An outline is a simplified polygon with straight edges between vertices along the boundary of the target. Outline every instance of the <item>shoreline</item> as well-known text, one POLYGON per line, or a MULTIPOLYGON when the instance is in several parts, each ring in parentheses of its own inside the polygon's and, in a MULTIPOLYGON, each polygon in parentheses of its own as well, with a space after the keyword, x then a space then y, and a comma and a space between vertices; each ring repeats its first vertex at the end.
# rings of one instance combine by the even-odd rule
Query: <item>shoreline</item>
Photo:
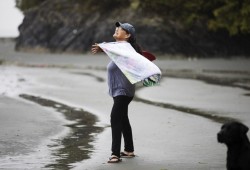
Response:
POLYGON ((52 163, 54 159, 50 149, 46 145, 54 145, 55 143, 54 139, 60 139, 71 131, 67 128, 62 125, 70 123, 58 112, 41 107, 21 98, 16 97, 12 96, 0 96, 1 114, 1 122, 0 145, 1 149, 0 160, 0 169, 10 168, 14 169, 18 168, 21 169, 31 169, 28 167, 39 169, 43 167, 48 163, 52 163))
MULTIPOLYGON (((99 170, 112 169, 148 169, 153 170, 165 169, 178 170, 182 169, 203 170, 215 169, 222 170, 225 166, 225 147, 217 143, 216 134, 222 123, 230 118, 237 119, 246 123, 250 122, 245 114, 247 106, 247 99, 249 92, 247 88, 249 77, 248 73, 250 68, 245 67, 250 60, 236 61, 236 63, 244 63, 243 68, 240 64, 232 67, 234 61, 220 59, 193 61, 182 60, 178 61, 160 60, 156 61, 164 72, 164 77, 161 85, 153 88, 143 88, 137 90, 137 96, 131 104, 129 113, 134 135, 134 140, 138 157, 130 160, 124 159, 120 165, 110 165, 106 163, 110 153, 110 139, 109 116, 112 105, 112 100, 108 95, 106 81, 106 64, 108 60, 105 56, 67 55, 40 54, 32 57, 36 54, 14 53, 9 53, 10 58, 6 58, 0 68, 5 70, 3 79, 7 88, 7 92, 2 92, 3 95, 14 96, 21 93, 21 97, 26 97, 28 102, 49 111, 63 111, 67 106, 84 118, 83 113, 78 113, 81 111, 93 114, 96 118, 88 130, 91 140, 82 145, 75 150, 84 150, 88 159, 71 158, 78 161, 69 160, 69 154, 63 151, 58 159, 58 153, 52 152, 53 159, 60 161, 49 164, 50 168, 63 166, 73 170, 92 169, 99 170), (230 113, 226 106, 227 102, 233 106, 233 100, 224 101, 226 98, 236 98, 237 102, 241 103, 243 108, 233 110, 237 115, 230 113), (194 99, 199 99, 203 96, 212 96, 211 100, 200 100, 200 104, 193 105, 194 99), (209 119, 197 115, 193 115, 187 112, 197 112, 197 114, 208 113, 209 119), (217 96, 211 95, 220 93, 221 101, 214 103, 217 96), (215 82, 206 82, 204 80, 215 77, 215 82), (203 92, 200 96, 194 91, 203 92), (221 104, 221 107, 210 107, 221 104), (84 145, 91 146, 88 150, 84 145), (217 66, 211 65, 216 61, 217 66), (93 134, 91 130, 98 130, 93 134), (239 79, 240 86, 236 83, 239 79), (213 118, 218 118, 217 123, 213 118), (219 79, 223 79, 221 85, 219 79), (237 77, 237 81, 232 81, 237 77), (227 97, 227 93, 232 95, 227 97)), ((77 130, 87 128, 84 123, 76 124, 79 118, 74 118, 77 120, 69 125, 61 125, 67 128, 72 128, 77 130)), ((72 147, 79 146, 72 141, 81 136, 77 131, 75 135, 70 131, 73 138, 69 137, 68 144, 74 145, 66 150, 77 153, 72 147)), ((60 143, 64 139, 56 139, 51 141, 58 147, 58 151, 65 149, 63 144, 57 146, 56 142, 60 143)))
MULTIPOLYGON (((92 151, 93 153, 93 143, 98 134, 102 133, 105 127, 99 126, 97 124, 98 121, 97 116, 82 109, 83 108, 71 107, 66 105, 52 100, 26 94, 20 94, 19 97, 13 97, 2 96, 1 98, 5 100, 8 98, 12 101, 22 102, 33 105, 38 105, 38 108, 42 107, 46 110, 55 110, 50 113, 57 112, 56 117, 57 121, 61 123, 56 126, 61 126, 60 131, 57 127, 56 135, 49 135, 45 138, 41 137, 42 140, 36 142, 35 138, 32 145, 27 143, 27 149, 16 148, 15 155, 6 155, 8 150, 7 149, 5 155, 2 149, 0 159, 1 164, 0 168, 16 168, 31 169, 35 168, 50 169, 70 169, 72 168, 71 164, 73 164, 83 160, 89 159, 92 151), (34 145, 36 147, 31 147, 34 145), (60 116, 57 114, 60 113, 60 116)), ((17 137, 25 135, 26 136, 27 131, 24 131, 24 134, 18 134, 23 130, 23 126, 15 125, 12 124, 11 126, 19 129, 17 133, 17 137)), ((12 136, 11 134, 7 136, 12 140, 12 136)), ((20 144, 26 144, 21 139, 20 144)), ((35 137, 34 134, 30 134, 31 138, 35 137)), ((14 143, 12 147, 18 147, 14 143)), ((24 111, 19 110, 20 114, 24 111)), ((9 131, 5 131, 6 135, 9 131)), ((38 116, 39 120, 42 117, 38 116)), ((43 129, 39 130, 43 132, 43 129)))
POLYGON ((62 145, 63 146, 60 150, 56 150, 51 154, 58 157, 55 163, 45 166, 45 168, 55 168, 66 169, 70 168, 70 164, 84 160, 90 158, 89 155, 93 149, 93 146, 89 143, 93 142, 95 136, 103 131, 103 127, 99 127, 95 125, 98 120, 96 116, 80 108, 76 108, 68 106, 64 104, 60 103, 47 99, 35 96, 24 94, 20 94, 19 97, 33 102, 45 107, 50 107, 63 114, 67 120, 72 121, 72 124, 63 125, 70 128, 71 132, 69 133, 59 141, 54 146, 50 146, 51 148, 62 145))

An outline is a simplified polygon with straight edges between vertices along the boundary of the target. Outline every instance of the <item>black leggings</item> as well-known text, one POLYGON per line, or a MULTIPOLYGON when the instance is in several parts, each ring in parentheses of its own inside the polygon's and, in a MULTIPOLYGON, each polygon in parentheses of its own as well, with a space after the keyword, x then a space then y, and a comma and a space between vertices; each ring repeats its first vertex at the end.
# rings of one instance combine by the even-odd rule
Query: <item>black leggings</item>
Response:
POLYGON ((111 119, 112 139, 112 155, 114 155, 120 157, 121 141, 121 139, 122 135, 123 135, 125 147, 124 150, 128 152, 133 152, 134 150, 133 142, 132 131, 128 117, 128 106, 131 101, 132 101, 133 97, 123 96, 118 96, 113 98, 114 100, 114 104, 111 113, 111 119))

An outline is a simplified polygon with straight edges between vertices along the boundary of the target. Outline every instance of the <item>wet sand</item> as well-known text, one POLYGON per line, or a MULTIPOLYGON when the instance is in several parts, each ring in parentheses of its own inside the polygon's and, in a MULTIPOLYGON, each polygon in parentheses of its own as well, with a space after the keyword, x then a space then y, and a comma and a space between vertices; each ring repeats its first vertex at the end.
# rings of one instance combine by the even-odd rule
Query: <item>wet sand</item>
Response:
POLYGON ((7 152, 0 152, 0 168, 13 167, 21 167, 21 169, 73 169, 77 170, 88 169, 119 169, 178 170, 182 169, 203 170, 225 170, 226 147, 217 142, 216 135, 222 123, 231 120, 238 120, 250 126, 249 110, 250 60, 237 58, 229 60, 221 59, 185 60, 168 60, 160 57, 156 62, 164 74, 163 79, 160 85, 152 88, 143 88, 138 84, 136 96, 129 109, 129 115, 133 130, 136 157, 132 159, 124 159, 119 165, 111 165, 106 163, 110 155, 111 135, 109 120, 109 116, 112 105, 112 99, 108 96, 106 80, 106 66, 109 61, 107 57, 102 55, 73 55, 17 53, 2 47, 0 57, 2 64, 0 68, 1 72, 0 81, 1 106, 0 125, 7 128, 1 131, 0 145, 8 145, 10 140, 3 142, 6 137, 3 134, 13 141, 18 139, 10 129, 23 129, 23 141, 20 140, 20 145, 13 145, 14 155, 7 152), (40 133, 36 139, 36 133, 30 133, 30 129, 39 130, 40 133), (26 129, 24 125, 33 120, 37 120, 26 129), (17 115, 22 117, 17 123, 13 122, 17 115), (39 151, 29 148, 44 148, 39 151), (28 141, 31 137, 33 141, 31 145, 28 141), (26 147, 17 147, 25 144, 26 147), (55 122, 50 124, 46 121, 55 122), (34 158, 32 163, 30 157, 34 158))
POLYGON ((47 145, 52 145, 56 144, 55 140, 60 139, 65 134, 69 132, 69 129, 63 126, 63 125, 68 123, 59 112, 54 112, 38 105, 33 105, 32 103, 19 99, 5 96, 1 95, 0 98, 1 121, 0 126, 0 169, 25 169, 31 167, 35 168, 39 168, 43 167, 48 164, 54 162, 53 157, 50 150, 47 145))

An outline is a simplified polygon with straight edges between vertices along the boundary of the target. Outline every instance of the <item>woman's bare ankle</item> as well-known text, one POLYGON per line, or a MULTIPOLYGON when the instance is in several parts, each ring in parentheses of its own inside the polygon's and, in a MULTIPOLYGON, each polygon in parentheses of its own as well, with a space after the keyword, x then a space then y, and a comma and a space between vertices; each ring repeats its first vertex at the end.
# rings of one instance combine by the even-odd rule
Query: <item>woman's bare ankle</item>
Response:
POLYGON ((124 150, 124 153, 128 155, 134 155, 134 152, 129 152, 124 150))

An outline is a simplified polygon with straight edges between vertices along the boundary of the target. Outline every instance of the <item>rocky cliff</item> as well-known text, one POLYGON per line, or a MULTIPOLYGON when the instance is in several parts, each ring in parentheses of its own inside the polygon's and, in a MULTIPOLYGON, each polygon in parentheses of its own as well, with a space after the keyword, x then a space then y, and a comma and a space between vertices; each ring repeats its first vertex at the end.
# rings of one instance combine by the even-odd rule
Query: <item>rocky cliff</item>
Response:
POLYGON ((227 32, 223 31, 211 32, 207 31, 202 25, 195 25, 191 28, 187 29, 183 29, 180 25, 172 21, 163 21, 161 17, 147 11, 140 10, 129 7, 119 8, 104 11, 88 8, 77 1, 59 0, 51 1, 47 0, 38 6, 24 12, 25 17, 22 24, 19 27, 20 35, 16 41, 16 49, 24 51, 36 50, 37 51, 62 52, 71 52, 76 53, 89 51, 93 42, 113 41, 112 36, 115 28, 114 24, 116 21, 125 22, 129 22, 135 26, 137 34, 137 40, 143 49, 156 53, 179 54, 187 56, 199 56, 203 57, 212 56, 250 56, 250 35, 230 37, 227 32))

